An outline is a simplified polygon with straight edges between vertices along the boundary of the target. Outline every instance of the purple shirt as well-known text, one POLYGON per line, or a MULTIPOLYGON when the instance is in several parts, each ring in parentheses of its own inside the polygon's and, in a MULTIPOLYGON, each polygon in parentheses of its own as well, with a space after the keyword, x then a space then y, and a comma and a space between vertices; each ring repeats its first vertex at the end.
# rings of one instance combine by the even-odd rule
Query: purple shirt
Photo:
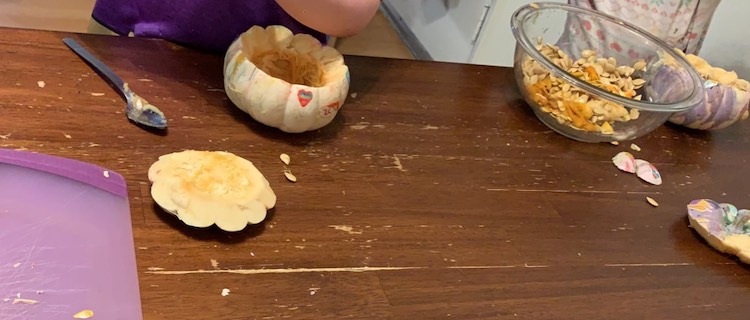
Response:
POLYGON ((269 25, 282 25, 288 28, 294 33, 307 33, 325 43, 326 39, 325 35, 306 26, 297 21, 288 14, 273 0, 97 0, 91 17, 104 26, 121 35, 126 35, 132 31, 136 36, 165 39, 189 47, 223 54, 237 37, 254 25, 265 27, 269 25))

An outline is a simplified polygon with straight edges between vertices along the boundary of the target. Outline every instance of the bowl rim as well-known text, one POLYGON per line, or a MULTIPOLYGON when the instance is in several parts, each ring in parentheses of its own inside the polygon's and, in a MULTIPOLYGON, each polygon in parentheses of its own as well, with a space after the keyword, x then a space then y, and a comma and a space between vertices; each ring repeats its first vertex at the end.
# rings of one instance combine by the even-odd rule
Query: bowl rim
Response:
POLYGON ((635 25, 605 13, 569 4, 550 2, 532 2, 517 9, 511 17, 511 30, 517 42, 530 56, 557 76, 564 79, 571 84, 592 92, 608 100, 641 110, 657 112, 679 112, 691 109, 703 100, 705 96, 702 77, 683 55, 677 53, 674 48, 651 33, 635 25), (671 103, 660 103, 630 99, 604 90, 574 76, 553 63, 543 56, 524 32, 523 24, 533 13, 549 9, 555 9, 594 16, 614 24, 618 24, 655 44, 687 71, 694 85, 692 92, 687 98, 671 103))

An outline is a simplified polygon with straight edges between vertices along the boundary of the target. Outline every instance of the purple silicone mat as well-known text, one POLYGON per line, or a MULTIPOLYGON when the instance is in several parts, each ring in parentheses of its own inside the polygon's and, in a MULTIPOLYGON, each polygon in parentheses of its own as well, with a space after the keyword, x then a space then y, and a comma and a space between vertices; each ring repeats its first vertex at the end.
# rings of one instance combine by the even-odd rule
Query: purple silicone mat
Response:
POLYGON ((121 175, 110 171, 107 178, 103 168, 74 160, 27 152, 0 150, 0 245, 0 319, 71 319, 74 314, 85 309, 94 310, 94 319, 109 319, 142 320, 142 314, 129 207, 125 182, 121 175), (19 297, 36 300, 37 304, 13 303, 19 297))

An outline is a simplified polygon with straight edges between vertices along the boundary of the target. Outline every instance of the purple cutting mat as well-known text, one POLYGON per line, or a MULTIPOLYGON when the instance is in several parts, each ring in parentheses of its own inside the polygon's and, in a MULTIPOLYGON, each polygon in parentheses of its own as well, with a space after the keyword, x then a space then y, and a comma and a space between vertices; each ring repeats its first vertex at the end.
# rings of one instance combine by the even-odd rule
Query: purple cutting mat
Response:
POLYGON ((92 319, 111 319, 134 320, 142 319, 142 314, 129 207, 125 181, 121 175, 108 171, 109 177, 105 177, 103 168, 74 160, 27 152, 0 150, 0 282, 0 319, 72 319, 73 314, 85 309, 93 310, 95 314, 92 319), (36 300, 36 304, 13 303, 20 293, 20 298, 36 300))

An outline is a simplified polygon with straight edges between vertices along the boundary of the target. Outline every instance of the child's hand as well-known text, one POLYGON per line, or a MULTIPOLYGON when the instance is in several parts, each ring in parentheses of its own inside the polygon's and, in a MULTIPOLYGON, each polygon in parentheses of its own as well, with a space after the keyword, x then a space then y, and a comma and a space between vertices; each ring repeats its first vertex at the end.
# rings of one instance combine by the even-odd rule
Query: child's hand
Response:
POLYGON ((355 35, 365 28, 377 11, 381 1, 379 0, 317 0, 313 1, 291 0, 275 0, 287 13, 300 22, 313 29, 331 36, 340 37, 355 35))

